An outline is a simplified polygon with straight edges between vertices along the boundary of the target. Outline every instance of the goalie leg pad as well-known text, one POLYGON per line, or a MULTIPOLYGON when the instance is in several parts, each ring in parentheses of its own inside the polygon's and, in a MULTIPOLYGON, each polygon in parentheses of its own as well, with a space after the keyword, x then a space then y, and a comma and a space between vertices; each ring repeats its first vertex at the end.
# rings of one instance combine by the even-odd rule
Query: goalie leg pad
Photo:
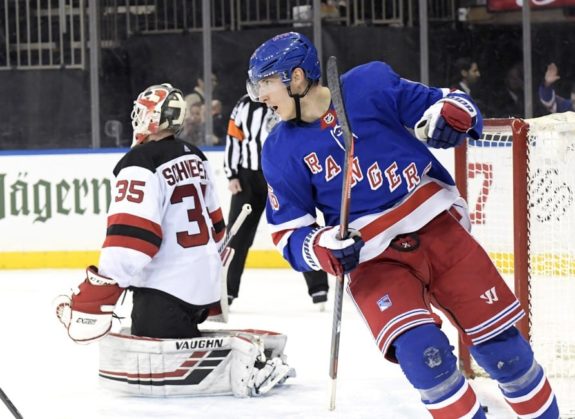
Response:
POLYGON ((264 348, 263 340, 257 336, 244 333, 236 335, 232 341, 233 359, 231 370, 231 383, 233 394, 237 397, 259 396, 266 393, 276 385, 284 382, 287 378, 295 376, 295 370, 287 365, 282 357, 275 357, 270 359, 266 359, 264 348))
POLYGON ((470 352, 479 365, 487 371, 490 377, 498 381, 500 389, 509 405, 521 417, 555 418, 559 417, 557 402, 553 392, 541 366, 536 362, 531 348, 528 342, 524 339, 516 328, 512 327, 490 340, 470 348, 470 352))
POLYGON ((455 417, 486 418, 473 390, 463 376, 456 368, 457 360, 452 351, 453 349, 444 333, 435 325, 426 324, 406 331, 395 340, 394 345, 396 357, 404 373, 412 385, 420 391, 422 400, 428 410, 434 418, 455 417))
POLYGON ((100 341, 100 380, 102 386, 114 391, 131 394, 154 397, 220 395, 235 395, 239 397, 245 397, 263 394, 289 377, 295 375, 294 371, 286 365, 283 350, 287 336, 272 332, 247 330, 213 331, 203 331, 203 337, 186 339, 160 339, 132 336, 126 328, 121 334, 111 333, 100 341))
POLYGON ((222 395, 231 394, 230 376, 231 350, 231 335, 225 335, 183 339, 166 339, 139 337, 129 334, 129 330, 125 329, 120 334, 112 333, 103 338, 99 345, 99 372, 100 382, 103 387, 113 391, 135 395, 157 397, 182 396, 222 395))

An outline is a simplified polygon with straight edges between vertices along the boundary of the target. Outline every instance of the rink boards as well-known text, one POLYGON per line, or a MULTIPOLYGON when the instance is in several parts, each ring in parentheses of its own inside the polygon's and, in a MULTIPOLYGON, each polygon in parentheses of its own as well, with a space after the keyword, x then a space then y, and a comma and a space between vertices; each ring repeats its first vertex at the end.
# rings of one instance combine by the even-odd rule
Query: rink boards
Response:
MULTIPOLYGON (((106 213, 110 200, 111 179, 114 166, 127 150, 123 149, 77 150, 55 150, 28 152, 0 152, 0 232, 0 268, 75 268, 97 263, 100 247, 104 240, 106 228, 106 213)), ((469 204, 473 221, 473 233, 488 250, 502 273, 512 273, 513 267, 512 220, 511 216, 512 196, 509 192, 511 184, 505 176, 497 175, 498 171, 508 170, 509 160, 507 149, 490 149, 489 172, 479 171, 469 183, 469 204), (496 230, 487 230, 483 221, 495 217, 499 218, 506 214, 496 225, 496 230), (486 190, 486 175, 493 179, 486 190)), ((575 206, 572 199, 565 200, 555 189, 546 194, 550 197, 531 209, 537 217, 533 217, 531 228, 547 239, 532 242, 536 254, 531 262, 536 271, 547 272, 549 267, 538 269, 539 259, 544 260, 547 266, 552 259, 554 269, 569 273, 575 272, 572 258, 563 254, 546 255, 552 247, 560 250, 563 246, 549 246, 549 237, 556 243, 572 243, 564 223, 564 219, 575 219, 575 206), (555 211, 557 205, 550 205, 558 217, 544 216, 539 207, 546 209, 551 199, 558 200, 562 203, 561 211, 555 211)), ((253 268, 271 268, 288 266, 272 244, 265 220, 261 220, 246 266, 253 268)), ((222 208, 227 219, 229 205, 228 183, 223 170, 223 149, 212 148, 204 150, 214 170, 222 208)), ((450 170, 453 166, 453 150, 433 150, 437 157, 450 170)), ((470 167, 487 167, 485 163, 476 159, 470 161, 470 167)), ((571 195, 574 191, 571 187, 563 188, 571 195)))
MULTIPOLYGON (((113 149, 83 150, 53 150, 29 152, 0 152, 0 257, 0 268, 81 268, 98 262, 99 250, 104 240, 106 228, 106 212, 109 204, 112 173, 114 166, 127 150, 123 149, 113 149)), ((273 246, 264 220, 259 225, 254 244, 247 261, 248 267, 274 268, 288 266, 273 246)), ((229 209, 229 195, 226 178, 223 171, 223 150, 209 150, 204 151, 214 169, 222 208, 226 217, 229 209)))

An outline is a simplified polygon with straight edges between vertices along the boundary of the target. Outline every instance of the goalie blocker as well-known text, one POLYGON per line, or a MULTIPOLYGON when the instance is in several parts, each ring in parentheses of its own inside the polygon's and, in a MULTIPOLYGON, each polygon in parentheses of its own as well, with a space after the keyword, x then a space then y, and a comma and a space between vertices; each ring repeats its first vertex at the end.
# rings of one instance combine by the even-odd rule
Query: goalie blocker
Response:
POLYGON ((287 336, 275 332, 248 329, 236 330, 203 331, 203 337, 187 339, 159 339, 133 336, 127 333, 111 333, 100 341, 100 358, 99 375, 102 386, 111 390, 134 395, 157 397, 185 396, 224 395, 232 394, 237 397, 247 397, 265 394, 274 387, 283 383, 287 378, 295 376, 295 370, 287 365, 284 352, 287 336))

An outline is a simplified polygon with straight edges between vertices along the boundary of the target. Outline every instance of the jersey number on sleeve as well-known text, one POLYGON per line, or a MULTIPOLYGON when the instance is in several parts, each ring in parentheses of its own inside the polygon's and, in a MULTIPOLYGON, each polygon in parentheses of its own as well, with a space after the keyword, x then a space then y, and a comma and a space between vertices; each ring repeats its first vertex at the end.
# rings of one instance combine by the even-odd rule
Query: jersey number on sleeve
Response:
POLYGON ((115 198, 116 203, 125 199, 134 203, 142 203, 144 195, 144 190, 145 182, 143 181, 131 180, 133 181, 123 180, 119 180, 116 185, 118 193, 115 198))
POLYGON ((209 230, 203 214, 202 202, 200 199, 196 186, 192 184, 188 184, 175 187, 170 200, 171 204, 182 203, 184 198, 189 197, 193 198, 194 202, 194 209, 187 209, 188 220, 192 223, 197 223, 198 229, 198 233, 190 234, 186 231, 177 232, 177 241, 182 247, 186 248, 205 245, 210 240, 209 230))

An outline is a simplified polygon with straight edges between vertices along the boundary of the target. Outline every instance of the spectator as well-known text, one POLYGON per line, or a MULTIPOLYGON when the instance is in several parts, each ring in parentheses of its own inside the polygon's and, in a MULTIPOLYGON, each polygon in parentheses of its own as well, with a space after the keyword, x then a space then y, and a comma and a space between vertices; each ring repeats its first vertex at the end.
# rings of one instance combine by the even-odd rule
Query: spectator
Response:
POLYGON ((325 0, 327 1, 322 1, 320 5, 321 15, 322 18, 332 19, 336 19, 340 17, 340 16, 337 3, 335 0, 325 0))
MULTIPOLYGON (((239 294, 240 283, 249 249, 253 242, 260 219, 266 204, 268 190, 261 166, 261 156, 262 144, 278 120, 273 111, 263 104, 251 101, 248 95, 244 95, 237 103, 233 110, 229 121, 224 164, 226 175, 229 180, 228 188, 232 194, 230 209, 228 219, 229 225, 232 225, 246 202, 252 205, 252 211, 235 237, 230 243, 230 247, 236 250, 228 271, 228 300, 230 305, 239 294)), ((324 303, 327 299, 328 283, 326 274, 322 271, 317 272, 311 271, 303 274, 307 284, 308 292, 314 303, 324 303)))
MULTIPOLYGON (((196 85, 191 93, 185 96, 186 103, 190 106, 195 103, 205 104, 204 93, 205 84, 202 77, 196 77, 196 85)), ((213 90, 217 87, 218 81, 216 75, 212 73, 212 88, 213 90)))
POLYGON ((339 10, 339 15, 343 17, 346 16, 347 16, 348 7, 347 0, 338 0, 337 4, 338 12, 339 10))
POLYGON ((202 116, 202 105, 198 102, 189 104, 186 100, 187 111, 183 126, 178 136, 181 140, 187 141, 197 146, 201 146, 206 145, 205 132, 205 125, 202 116))
POLYGON ((474 61, 467 57, 462 57, 455 60, 454 69, 455 79, 452 87, 461 90, 471 96, 472 88, 480 80, 480 71, 477 62, 474 61))
POLYGON ((524 117, 524 102, 523 79, 522 62, 517 62, 510 67, 507 71, 504 80, 504 86, 494 98, 494 106, 497 116, 502 117, 524 117))
POLYGON ((560 79, 558 68, 555 63, 550 63, 547 67, 543 82, 539 87, 539 98, 541 102, 550 113, 559 113, 569 111, 575 111, 575 82, 571 86, 570 100, 556 94, 554 88, 552 87, 555 82, 560 79))
POLYGON ((451 86, 452 89, 458 89, 471 96, 477 105, 482 111, 484 115, 491 115, 492 113, 486 104, 480 96, 478 86, 480 82, 481 74, 477 62, 468 57, 459 57, 454 64, 454 75, 451 86))
POLYGON ((227 131, 227 122, 222 112, 222 104, 220 100, 214 99, 212 102, 212 112, 213 134, 213 141, 212 145, 223 145, 227 131))

